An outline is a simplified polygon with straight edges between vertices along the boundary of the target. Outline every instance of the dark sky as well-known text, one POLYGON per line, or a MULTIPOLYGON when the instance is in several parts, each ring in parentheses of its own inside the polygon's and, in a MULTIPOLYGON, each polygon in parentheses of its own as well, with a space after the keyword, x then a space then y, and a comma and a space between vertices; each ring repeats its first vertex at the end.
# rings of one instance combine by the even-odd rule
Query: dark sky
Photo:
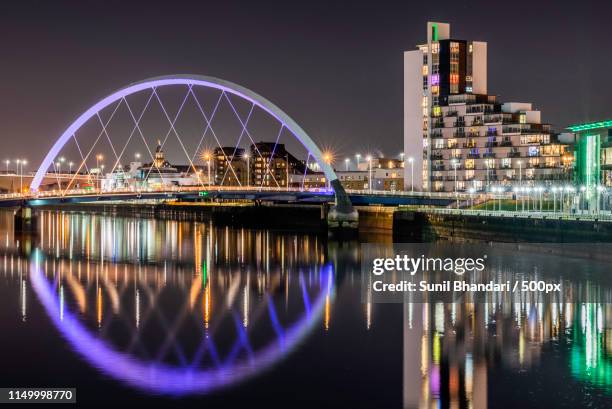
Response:
POLYGON ((402 53, 424 40, 426 20, 450 21, 454 38, 488 41, 489 47, 489 92, 507 101, 531 101, 542 111, 543 119, 559 129, 575 122, 612 117, 612 23, 612 3, 580 1, 392 1, 334 1, 231 2, 227 1, 28 1, 2 1, 0 8, 0 129, 2 160, 19 156, 37 162, 71 121, 97 100, 124 85, 148 77, 174 73, 195 73, 220 77, 248 87, 278 104, 318 141, 335 147, 343 154, 378 150, 397 155, 402 145, 402 53))

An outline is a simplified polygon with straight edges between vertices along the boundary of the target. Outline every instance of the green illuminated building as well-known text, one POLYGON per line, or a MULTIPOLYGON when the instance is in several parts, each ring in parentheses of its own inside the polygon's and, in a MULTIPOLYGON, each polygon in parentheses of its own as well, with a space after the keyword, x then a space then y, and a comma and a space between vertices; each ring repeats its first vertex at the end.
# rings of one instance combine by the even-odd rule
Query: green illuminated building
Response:
POLYGON ((575 133, 576 139, 574 152, 575 156, 574 175, 576 184, 580 186, 584 186, 588 189, 595 189, 600 185, 612 187, 612 120, 602 121, 572 125, 567 128, 575 133))

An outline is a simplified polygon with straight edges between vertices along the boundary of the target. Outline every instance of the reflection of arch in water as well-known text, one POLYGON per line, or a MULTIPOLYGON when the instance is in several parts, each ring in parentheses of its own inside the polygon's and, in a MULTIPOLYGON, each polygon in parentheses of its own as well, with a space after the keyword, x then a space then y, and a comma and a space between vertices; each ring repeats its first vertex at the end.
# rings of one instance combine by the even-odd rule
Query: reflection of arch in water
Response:
MULTIPOLYGON (((145 362, 115 350, 102 340, 91 334, 75 315, 61 307, 59 298, 54 291, 53 283, 48 282, 41 268, 41 253, 37 250, 34 255, 30 267, 31 284, 47 313, 64 338, 71 344, 73 348, 91 364, 113 378, 145 391, 173 395, 182 395, 207 392, 235 384, 269 368, 293 350, 298 344, 312 329, 324 312, 327 296, 334 297, 334 281, 333 264, 327 264, 321 268, 319 283, 321 290, 312 304, 307 293, 304 280, 300 280, 302 289, 305 312, 303 316, 286 329, 279 324, 273 303, 267 303, 271 323, 277 335, 277 342, 273 342, 260 350, 254 352, 247 362, 223 364, 217 368, 203 370, 190 367, 180 368, 157 362, 145 362)), ((237 342, 245 342, 242 333, 237 342)))

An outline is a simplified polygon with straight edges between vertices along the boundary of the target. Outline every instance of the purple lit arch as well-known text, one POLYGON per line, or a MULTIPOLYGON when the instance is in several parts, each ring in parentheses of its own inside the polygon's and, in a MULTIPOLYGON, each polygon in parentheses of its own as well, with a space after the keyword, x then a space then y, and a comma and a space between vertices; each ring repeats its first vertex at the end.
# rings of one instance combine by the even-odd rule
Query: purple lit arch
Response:
POLYGON ((95 104, 75 120, 64 132, 55 143, 40 165, 30 186, 30 191, 37 191, 45 175, 64 146, 81 127, 89 120, 110 105, 128 96, 141 91, 166 86, 178 85, 197 86, 215 89, 232 94, 250 102, 266 112, 277 120, 292 133, 319 165, 327 178, 337 190, 340 183, 334 183, 338 178, 331 166, 323 160, 322 152, 310 137, 296 122, 277 106, 262 96, 242 86, 213 77, 197 75, 170 75, 147 79, 127 86, 113 93, 95 104))
POLYGON ((35 250, 30 265, 30 277, 33 289, 52 322, 73 349, 91 365, 111 377, 128 385, 150 393, 178 396, 194 394, 203 394, 234 385, 271 368, 294 350, 312 331, 323 315, 327 296, 334 298, 335 292, 333 264, 328 263, 320 269, 319 285, 320 293, 310 302, 303 287, 305 310, 304 314, 286 328, 280 328, 273 307, 268 303, 272 324, 279 335, 278 339, 256 351, 249 360, 234 363, 215 368, 200 369, 200 368, 173 366, 163 363, 143 360, 116 349, 85 326, 76 314, 62 308, 59 297, 56 291, 57 283, 54 279, 48 279, 42 269, 43 256, 40 250, 35 250))

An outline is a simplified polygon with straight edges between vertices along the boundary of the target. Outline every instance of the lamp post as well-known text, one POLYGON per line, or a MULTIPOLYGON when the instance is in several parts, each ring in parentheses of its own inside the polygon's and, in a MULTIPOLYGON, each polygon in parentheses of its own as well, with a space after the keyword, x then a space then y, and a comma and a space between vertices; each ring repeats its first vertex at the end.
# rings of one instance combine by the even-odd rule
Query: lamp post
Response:
POLYGON ((103 155, 99 154, 97 154, 96 157, 96 170, 97 188, 99 191, 100 187, 100 172, 101 174, 100 166, 100 162, 103 158, 103 155))
POLYGON ((7 176, 9 172, 9 168, 10 160, 5 160, 6 170, 6 171, 7 176))
POLYGON ((556 212, 556 208, 557 206, 556 201, 556 197, 557 187, 555 186, 554 185, 551 189, 553 193, 553 214, 557 213, 556 212))
POLYGON ((368 163, 368 169, 369 173, 368 180, 368 186, 370 194, 372 191, 372 159, 371 155, 367 155, 366 159, 368 163))
POLYGON ((23 166, 27 164, 27 161, 23 159, 18 159, 14 162, 17 164, 17 170, 19 174, 20 178, 20 194, 24 193, 23 192, 23 166))
POLYGON ((470 208, 473 210, 474 203, 473 198, 473 194, 475 193, 475 189, 473 187, 469 189, 470 199, 470 208))
POLYGON ((247 175, 247 187, 250 187, 250 154, 247 152, 244 153, 244 158, 246 159, 247 175))
POLYGON ((411 193, 414 193, 414 158, 410 156, 408 160, 411 166, 411 193))
POLYGON ((518 212, 518 195, 520 190, 521 189, 515 186, 513 189, 513 191, 515 195, 515 212, 518 212))
POLYGON ((597 187, 597 202, 596 213, 599 214, 600 212, 600 206, 601 194, 604 190, 603 186, 599 185, 597 187))
POLYGON ((522 161, 520 160, 518 161, 519 169, 519 185, 522 185, 522 161))
POLYGON ((356 160, 356 165, 358 170, 359 166, 361 157, 361 154, 357 153, 355 156, 356 160))
POLYGON ((211 166, 210 168, 211 162, 211 155, 208 151, 203 154, 203 158, 206 162, 207 166, 207 171, 208 185, 211 186, 211 166))
POLYGON ((286 157, 286 191, 289 191, 289 178, 290 174, 289 170, 290 166, 289 161, 289 155, 287 152, 286 157))
POLYGON ((69 174, 72 174, 72 168, 74 164, 71 160, 68 165, 69 165, 69 174))
POLYGON ((350 160, 349 158, 345 158, 345 170, 348 171, 349 169, 350 160))
MULTIPOLYGON (((326 164, 330 166, 331 166, 332 162, 333 156, 331 152, 328 151, 323 153, 323 159, 326 164)), ((330 182, 329 178, 326 178, 327 184, 327 189, 330 189, 330 182)))

